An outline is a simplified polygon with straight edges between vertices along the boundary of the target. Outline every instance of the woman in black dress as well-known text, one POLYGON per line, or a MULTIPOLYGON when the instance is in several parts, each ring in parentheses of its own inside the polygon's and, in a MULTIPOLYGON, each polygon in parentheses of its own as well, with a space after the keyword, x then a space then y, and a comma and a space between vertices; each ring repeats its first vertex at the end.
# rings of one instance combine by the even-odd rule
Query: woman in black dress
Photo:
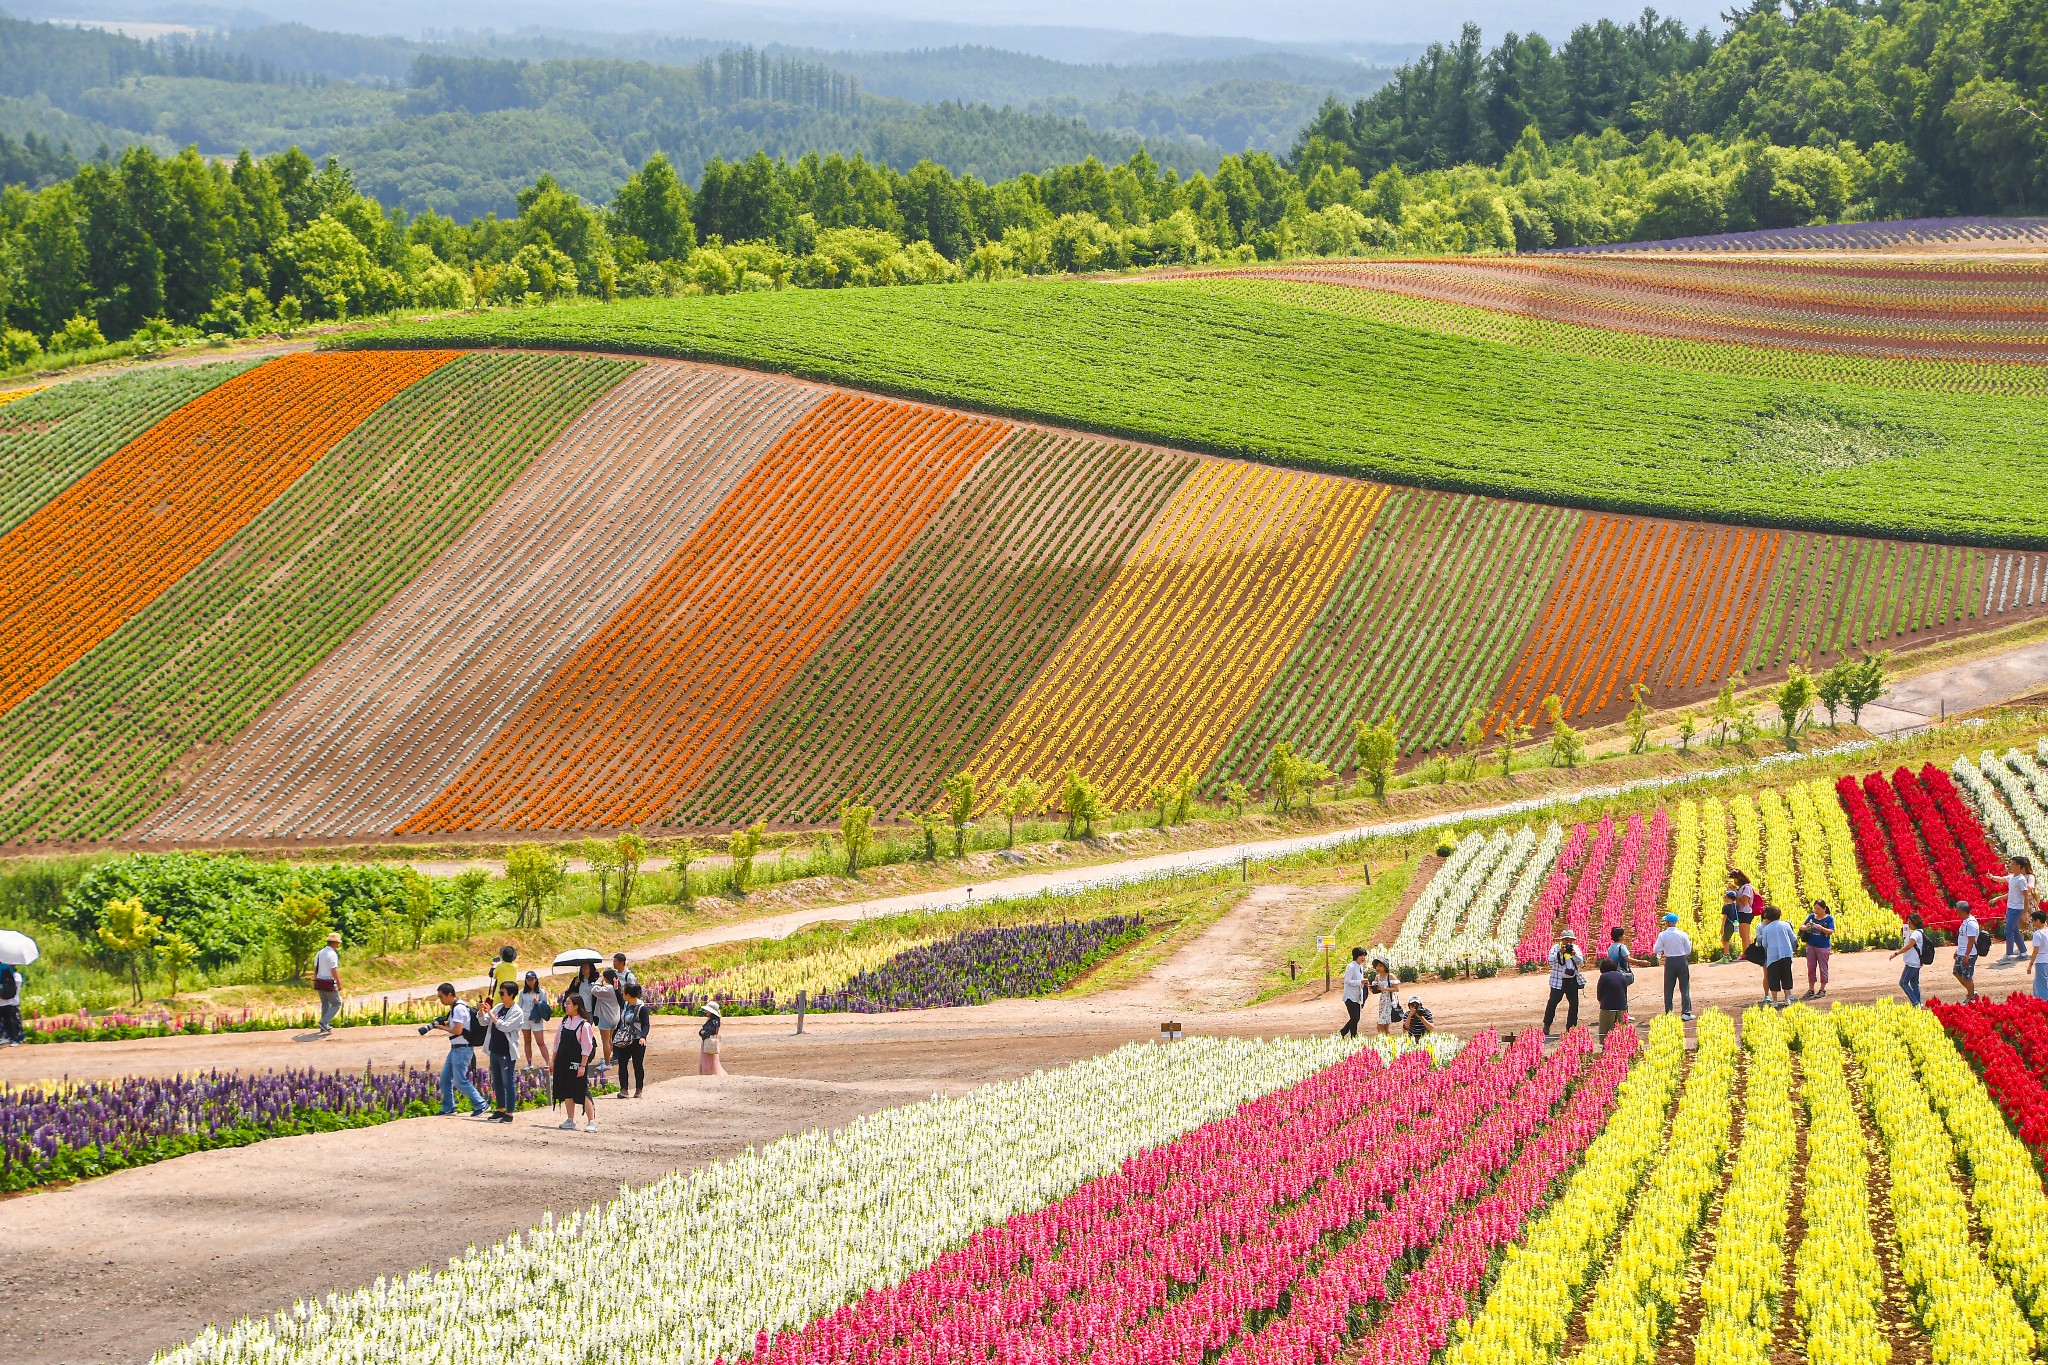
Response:
POLYGON ((562 1020, 556 1042, 552 1074, 554 1099, 565 1107, 565 1117, 559 1127, 567 1131, 576 1129, 575 1112, 578 1103, 582 1104, 586 1118, 584 1131, 595 1131, 596 1124, 587 1071, 594 1062, 596 1038, 579 993, 572 989, 564 995, 562 1020))
POLYGON ((703 1007, 705 1018, 700 1030, 700 1075, 725 1075, 719 1057, 719 1036, 722 1024, 722 1011, 716 1001, 707 1001, 703 1007))

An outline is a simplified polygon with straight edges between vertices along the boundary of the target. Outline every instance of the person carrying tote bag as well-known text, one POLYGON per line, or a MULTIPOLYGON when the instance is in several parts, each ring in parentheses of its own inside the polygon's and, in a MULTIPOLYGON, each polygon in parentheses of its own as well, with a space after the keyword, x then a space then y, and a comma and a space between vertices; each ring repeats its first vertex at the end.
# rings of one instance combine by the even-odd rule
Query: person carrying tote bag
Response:
POLYGON ((725 1075, 719 1057, 719 1037, 722 1025, 722 1010, 716 1001, 707 1001, 702 1008, 706 1017, 699 1031, 700 1043, 700 1075, 725 1075))

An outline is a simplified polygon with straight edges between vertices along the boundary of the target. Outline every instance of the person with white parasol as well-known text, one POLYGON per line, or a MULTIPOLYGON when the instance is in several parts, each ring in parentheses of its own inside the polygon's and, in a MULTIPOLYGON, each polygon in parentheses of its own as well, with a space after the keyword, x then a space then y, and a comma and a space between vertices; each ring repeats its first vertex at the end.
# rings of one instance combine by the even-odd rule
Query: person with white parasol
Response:
POLYGON ((0 931, 0 1046, 18 1046, 25 1042, 21 1011, 27 979, 21 969, 39 958, 39 948, 33 939, 16 931, 0 931))

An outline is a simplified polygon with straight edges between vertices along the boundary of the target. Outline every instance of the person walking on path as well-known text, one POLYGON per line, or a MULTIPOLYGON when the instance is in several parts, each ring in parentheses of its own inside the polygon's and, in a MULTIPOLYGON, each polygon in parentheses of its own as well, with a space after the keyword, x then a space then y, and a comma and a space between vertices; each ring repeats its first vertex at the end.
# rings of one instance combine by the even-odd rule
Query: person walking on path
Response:
POLYGON ((320 1000, 319 1035, 323 1038, 332 1037, 333 1022, 339 1013, 342 1001, 339 956, 342 938, 338 932, 331 932, 315 958, 313 984, 320 1000))
POLYGON ((1368 994, 1379 997, 1376 1012, 1377 1035, 1388 1036, 1399 1015, 1398 982, 1389 964, 1383 959, 1374 958, 1367 980, 1368 994))
POLYGON ((437 1023, 424 1031, 439 1030, 449 1034, 450 1044, 439 1078, 440 1116, 452 1116, 457 1113, 454 1096, 459 1091, 471 1104, 472 1117, 481 1118, 489 1112, 488 1106, 471 1078, 475 1050, 470 1034, 473 1014, 471 1007, 460 1000, 452 983, 443 982, 437 989, 437 996, 447 1012, 437 1023))
POLYGON ((578 1104, 582 1105, 586 1119, 584 1131, 596 1131, 596 1122, 588 1075, 597 1047, 591 1023, 584 1010, 581 996, 573 989, 565 994, 562 1018, 556 1037, 552 1072, 553 1100, 563 1106, 565 1116, 559 1128, 572 1131, 576 1129, 575 1111, 578 1104))
POLYGON ((2040 908, 2029 858, 2022 856, 2009 858, 2006 885, 2004 932, 2007 961, 2017 958, 2027 953, 2023 924, 2028 913, 2040 908))
POLYGON ((612 970, 616 973, 617 981, 622 992, 626 986, 639 984, 637 976, 627 967, 627 955, 622 951, 615 951, 612 957, 612 970))
POLYGON ((504 981, 497 985, 497 1004, 490 1014, 491 1026, 487 1046, 493 1092, 494 1107, 490 1121, 511 1124, 517 1104, 517 1039, 524 1036, 524 1012, 519 1005, 519 987, 517 981, 504 981))
POLYGON ((524 1020, 521 1031, 523 1063, 528 1070, 545 1070, 551 1067, 551 1056, 547 1035, 549 1022, 554 1014, 546 991, 542 988, 536 972, 529 970, 524 974, 517 998, 524 1020), (537 1050, 541 1060, 536 1064, 533 1056, 537 1050))
POLYGON ((1920 981, 1921 969, 1932 955, 1923 916, 1916 911, 1909 916, 1901 947, 1890 955, 1891 958, 1905 957, 1899 984, 1902 992, 1913 1007, 1920 1007, 1923 1003, 1920 981))
POLYGON ((1731 867, 1727 874, 1728 887, 1723 897, 1723 932, 1721 950, 1724 962, 1737 960, 1729 952, 1729 940, 1732 934, 1739 931, 1742 953, 1738 956, 1746 956, 1752 943, 1757 899, 1755 888, 1745 872, 1731 867))
POLYGON ((1662 915, 1662 928, 1653 945, 1653 953, 1662 963, 1664 971, 1664 994, 1663 1013, 1672 1012, 1674 991, 1680 996, 1681 1020, 1689 1022, 1695 1019, 1690 993, 1689 967, 1692 942, 1679 926, 1679 917, 1674 912, 1662 915))
POLYGON ((1805 952, 1806 990, 1803 999, 1824 998, 1828 992, 1833 935, 1836 930, 1836 922, 1827 901, 1815 899, 1801 929, 1805 952))
POLYGON ((2032 981, 2032 993, 2036 999, 2048 1001, 2048 912, 2037 908, 2031 913, 2030 955, 2028 964, 2032 981))
POLYGON ((1793 960, 1797 953, 1797 937, 1776 906, 1767 905, 1762 912, 1763 925, 1757 932, 1755 941, 1762 947, 1764 958, 1764 1004, 1783 1009, 1790 1003, 1793 986, 1793 960))
POLYGON ((1620 953, 1610 950, 1602 954, 1602 968, 1596 984, 1596 993, 1599 1010, 1598 1031, 1603 1042, 1612 1030, 1627 1019, 1629 1007, 1628 991, 1634 980, 1625 943, 1617 943, 1620 953))
POLYGON ((591 991, 592 1021, 598 1034, 603 1055, 602 1065, 609 1067, 613 1058, 613 1034, 619 1024, 622 1002, 619 983, 615 971, 608 968, 591 991))
POLYGON ((1554 1023, 1559 1001, 1568 1001, 1566 1031, 1577 1026, 1582 979, 1581 970, 1582 959, 1574 931, 1567 928, 1546 955, 1549 966, 1549 995, 1544 1016, 1543 1028, 1546 1039, 1555 1037, 1554 1023))
POLYGON ((1342 998, 1347 1020, 1338 1032, 1338 1036, 1356 1038, 1366 992, 1365 949, 1355 946, 1351 951, 1350 961, 1344 970, 1342 988, 1342 998))
POLYGON ((1964 1004, 1974 1003, 1978 998, 1975 975, 1978 958, 1985 954, 1980 941, 1982 934, 1981 925, 1968 902, 1958 899, 1953 907, 1962 917, 1956 935, 1952 975, 1964 989, 1964 1004))
POLYGON ((719 1037, 722 1026, 722 1010, 716 1001, 707 1001, 703 1006, 705 1018, 699 1032, 700 1042, 700 1075, 725 1075, 720 1059, 719 1037))
POLYGON ((613 1037, 613 1053, 618 1065, 619 1098, 629 1098, 627 1087, 629 1077, 635 1078, 630 1097, 637 1098, 644 1093, 646 1044, 651 1031, 652 1011, 641 1002, 642 992, 638 982, 624 986, 624 999, 613 1037))
POLYGON ((21 1010, 26 988, 26 978, 20 966, 13 964, 0 964, 0 1046, 20 1046, 25 1044, 21 1010))

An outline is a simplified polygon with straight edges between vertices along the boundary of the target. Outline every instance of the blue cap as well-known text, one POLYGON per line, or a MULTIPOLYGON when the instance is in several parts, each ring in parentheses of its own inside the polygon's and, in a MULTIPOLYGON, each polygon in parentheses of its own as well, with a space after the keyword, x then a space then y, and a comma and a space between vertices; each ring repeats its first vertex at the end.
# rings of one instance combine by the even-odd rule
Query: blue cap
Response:
POLYGON ((1662 923, 1675 925, 1679 922, 1679 918, 1677 914, 1673 913, 1665 913, 1662 918, 1662 923))

